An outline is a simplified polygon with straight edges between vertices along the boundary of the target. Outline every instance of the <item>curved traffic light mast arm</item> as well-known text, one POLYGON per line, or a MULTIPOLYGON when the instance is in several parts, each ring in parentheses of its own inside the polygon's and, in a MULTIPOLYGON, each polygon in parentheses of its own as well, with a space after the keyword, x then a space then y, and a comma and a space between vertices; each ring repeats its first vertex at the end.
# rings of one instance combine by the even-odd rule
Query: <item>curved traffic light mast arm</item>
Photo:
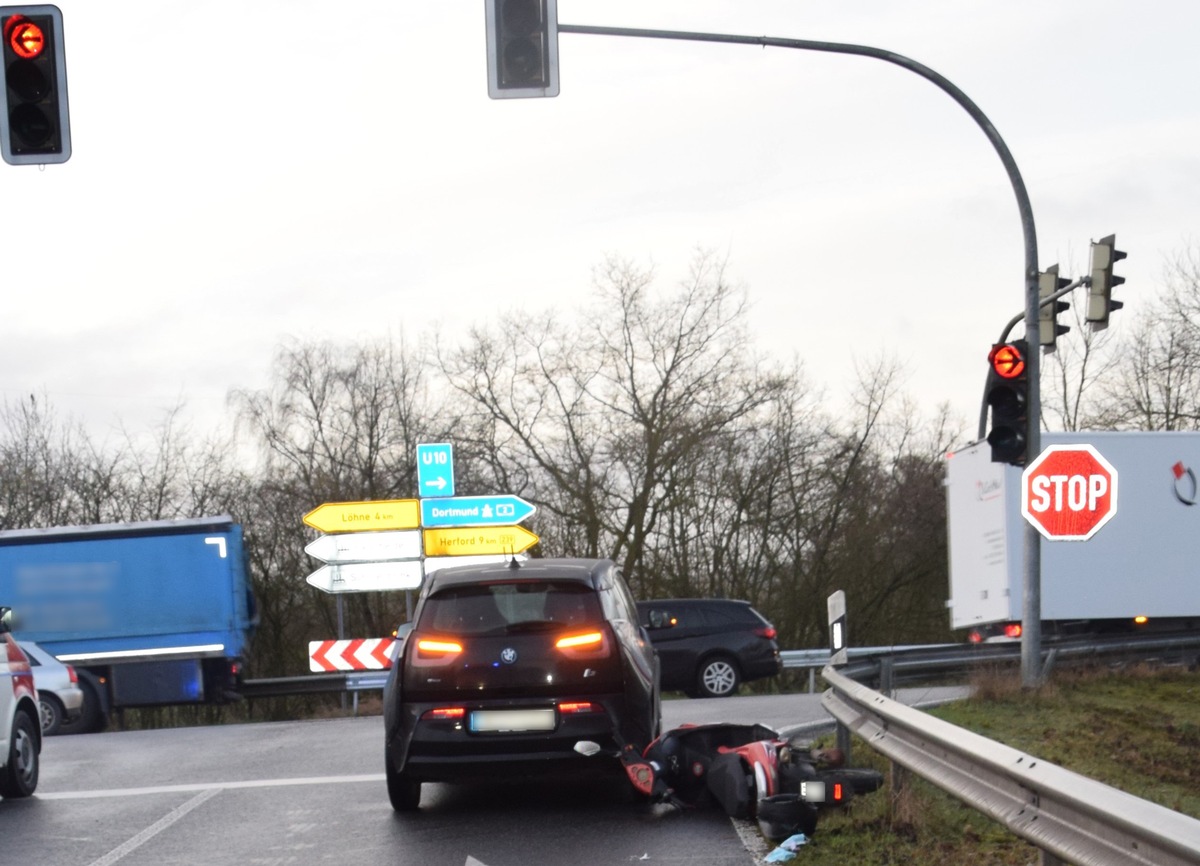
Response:
MULTIPOLYGON (((943 76, 916 61, 890 51, 861 45, 781 38, 560 24, 556 27, 559 33, 569 33, 741 44, 787 48, 870 57, 900 66, 929 80, 953 98, 975 121, 985 134, 1002 161, 1015 194, 1022 226, 1025 261, 1025 320, 1027 334, 1036 334, 1039 322, 1039 283, 1036 236, 1031 204, 1023 181, 1011 152, 989 119, 964 92, 943 76)), ((1026 525, 1024 540, 1024 597, 1021 671, 1023 684, 1028 687, 1041 683, 1041 664, 1040 535, 1032 525, 1026 525)), ((1029 379, 1027 440, 1028 454, 1040 453, 1040 361, 1039 352, 1031 351, 1026 361, 1029 379)))
MULTIPOLYGON (((993 146, 1006 170, 1016 198, 1022 226, 1025 257, 1025 312, 1015 317, 1005 330, 1000 342, 1005 342, 1011 329, 1023 316, 1028 334, 1037 332, 1039 301, 1036 235, 1031 205, 1024 183, 1011 152, 992 123, 973 101, 959 88, 943 76, 919 62, 887 50, 861 45, 770 37, 573 25, 559 23, 557 32, 744 44, 788 48, 871 57, 903 67, 929 80, 951 96, 976 122, 993 146)), ((1040 418, 1039 361, 1038 352, 1031 352, 1027 364, 1031 381, 1029 417, 1040 418)), ((1036 454, 1040 449, 1038 424, 1030 422, 1028 440, 1030 453, 1036 454)))

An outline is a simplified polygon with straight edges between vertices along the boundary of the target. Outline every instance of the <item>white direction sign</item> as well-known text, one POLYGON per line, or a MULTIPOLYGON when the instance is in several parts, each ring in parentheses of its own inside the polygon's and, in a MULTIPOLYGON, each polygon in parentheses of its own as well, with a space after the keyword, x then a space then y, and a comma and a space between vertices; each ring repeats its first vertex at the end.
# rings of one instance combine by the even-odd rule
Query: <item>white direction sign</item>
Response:
POLYGON ((424 569, 427 576, 442 568, 466 565, 489 564, 505 564, 514 559, 522 562, 528 559, 527 555, 522 553, 514 555, 500 554, 494 554, 455 556, 442 556, 426 557, 424 561, 424 569))
POLYGON ((420 559, 422 552, 420 530, 401 530, 323 535, 306 546, 305 552, 315 558, 329 563, 374 562, 420 559))
POLYGON ((421 585, 424 573, 420 559, 403 561, 379 562, 360 562, 325 565, 305 578, 308 583, 328 593, 384 591, 418 589, 421 585))

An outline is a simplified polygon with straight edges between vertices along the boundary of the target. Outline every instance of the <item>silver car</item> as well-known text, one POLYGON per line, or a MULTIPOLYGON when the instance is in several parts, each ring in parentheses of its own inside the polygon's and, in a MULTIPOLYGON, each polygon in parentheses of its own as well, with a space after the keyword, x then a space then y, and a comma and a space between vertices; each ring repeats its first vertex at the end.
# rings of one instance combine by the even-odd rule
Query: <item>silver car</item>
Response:
POLYGON ((72 666, 63 663, 35 643, 19 642, 30 661, 37 691, 43 736, 58 734, 63 725, 75 720, 81 715, 83 703, 83 692, 79 686, 76 672, 72 666))

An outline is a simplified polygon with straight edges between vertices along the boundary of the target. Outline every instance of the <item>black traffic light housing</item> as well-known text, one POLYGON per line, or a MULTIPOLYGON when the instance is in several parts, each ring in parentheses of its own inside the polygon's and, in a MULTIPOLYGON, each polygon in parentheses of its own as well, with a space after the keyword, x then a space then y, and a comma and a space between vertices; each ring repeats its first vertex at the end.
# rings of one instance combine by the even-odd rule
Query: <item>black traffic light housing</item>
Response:
POLYGON ((1066 278, 1060 278, 1058 264, 1050 266, 1045 272, 1039 273, 1039 343, 1047 354, 1055 351, 1058 337, 1070 331, 1069 327, 1058 323, 1057 318, 1059 314, 1068 310, 1070 306, 1067 302, 1058 300, 1046 301, 1050 296, 1070 285, 1071 281, 1066 278))
POLYGON ((1028 438, 1028 382, 1026 360, 1028 356, 1028 343, 1024 339, 993 345, 988 357, 989 369, 986 391, 986 400, 991 409, 991 429, 986 438, 991 447, 992 461, 1020 465, 1025 464, 1028 438))
POLYGON ((485 0, 488 71, 488 93, 491 98, 552 97, 559 94, 556 0, 485 0))
POLYGON ((1116 262, 1126 258, 1128 254, 1115 248, 1115 235, 1111 235, 1091 244, 1091 282, 1089 288, 1086 318, 1094 332, 1108 328, 1110 312, 1121 309, 1123 302, 1112 300, 1111 295, 1113 287, 1125 283, 1125 278, 1113 275, 1113 267, 1116 262))
POLYGON ((0 154, 10 165, 64 163, 70 158, 71 150, 62 13, 54 5, 26 5, 21 6, 0 6, 0 33, 3 39, 2 56, 4 83, 3 101, 0 105, 0 154))

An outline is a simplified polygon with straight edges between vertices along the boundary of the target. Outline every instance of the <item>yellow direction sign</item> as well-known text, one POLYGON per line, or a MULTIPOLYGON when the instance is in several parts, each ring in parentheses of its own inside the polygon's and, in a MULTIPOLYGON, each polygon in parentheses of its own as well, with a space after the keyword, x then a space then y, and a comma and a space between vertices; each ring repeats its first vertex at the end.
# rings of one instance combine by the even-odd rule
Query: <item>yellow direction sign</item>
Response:
POLYGON ((326 503, 304 515, 303 522, 307 525, 323 532, 346 532, 419 528, 420 522, 420 503, 416 499, 326 503))
POLYGON ((523 527, 514 525, 495 527, 463 527, 427 529, 423 531, 425 556, 450 556, 488 554, 512 554, 524 552, 539 541, 539 537, 523 527))

